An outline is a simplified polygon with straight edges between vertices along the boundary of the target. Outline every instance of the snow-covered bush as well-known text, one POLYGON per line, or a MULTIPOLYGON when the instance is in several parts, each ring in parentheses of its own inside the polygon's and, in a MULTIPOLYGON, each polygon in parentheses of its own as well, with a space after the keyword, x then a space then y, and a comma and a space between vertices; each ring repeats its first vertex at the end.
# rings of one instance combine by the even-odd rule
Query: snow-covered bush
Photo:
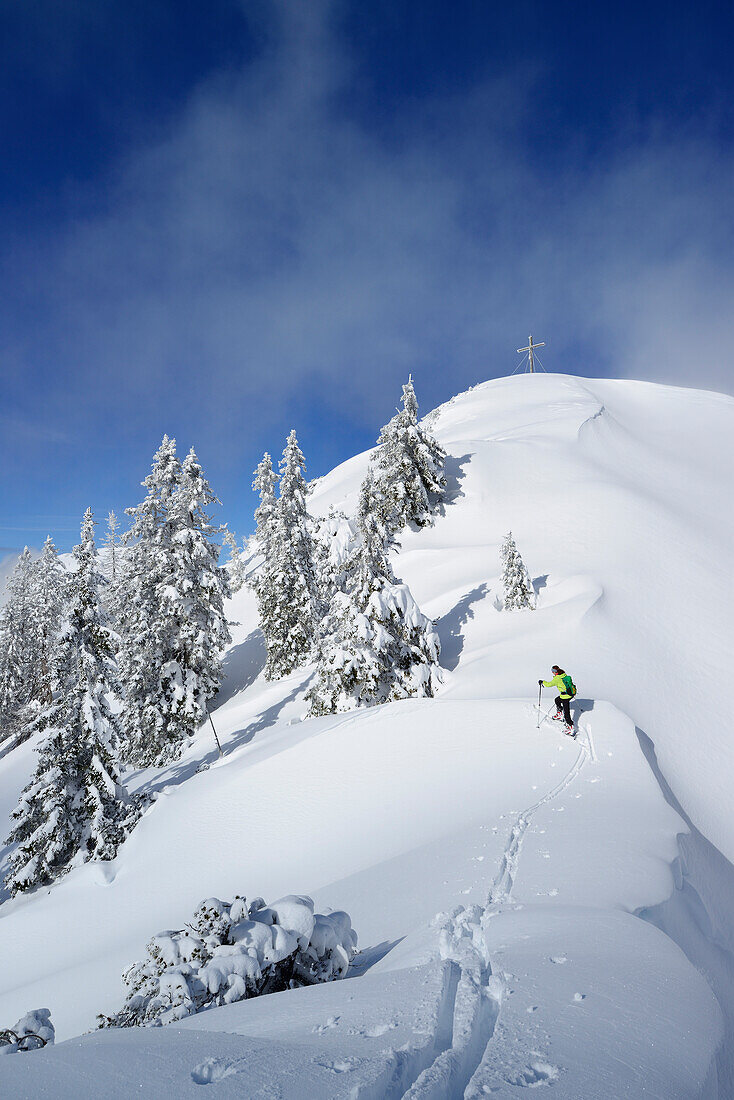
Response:
POLYGON ((24 1016, 10 1029, 0 1029, 0 1055, 33 1050, 49 1044, 54 1044, 55 1030, 50 1018, 50 1009, 42 1008, 29 1012, 24 1016))
POLYGON ((185 930, 160 932, 148 944, 148 958, 131 966, 122 976, 129 993, 122 1009, 111 1016, 98 1016, 99 1027, 160 1026, 189 1016, 211 1005, 223 1005, 251 997, 345 977, 356 950, 357 937, 347 913, 314 914, 314 903, 309 897, 289 895, 267 906, 261 897, 248 904, 243 896, 229 903, 213 898, 202 901, 185 930))
POLYGON ((503 568, 502 579, 504 594, 504 610, 534 609, 536 605, 536 598, 531 579, 516 545, 510 531, 501 545, 500 556, 503 568))

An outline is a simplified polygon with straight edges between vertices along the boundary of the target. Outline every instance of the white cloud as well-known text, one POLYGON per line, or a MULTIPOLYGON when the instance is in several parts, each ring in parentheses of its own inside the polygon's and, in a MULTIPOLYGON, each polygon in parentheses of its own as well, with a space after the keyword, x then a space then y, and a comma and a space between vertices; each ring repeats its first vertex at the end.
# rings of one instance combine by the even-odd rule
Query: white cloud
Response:
POLYGON ((385 391, 417 366, 441 396, 460 385, 513 368, 514 350, 530 328, 546 341, 548 369, 625 374, 732 389, 726 300, 731 301, 732 265, 721 238, 732 233, 731 162, 705 141, 683 136, 675 143, 654 136, 588 168, 570 154, 559 169, 527 158, 517 137, 532 116, 532 87, 525 76, 501 73, 464 95, 416 104, 394 120, 389 134, 370 132, 348 115, 345 92, 352 77, 348 46, 329 32, 329 3, 260 5, 262 55, 238 74, 221 74, 198 89, 169 130, 119 164, 102 209, 82 201, 62 231, 48 241, 15 242, 11 262, 20 300, 37 302, 39 326, 11 343, 9 364, 22 372, 50 350, 61 362, 53 409, 67 419, 113 407, 131 423, 144 423, 150 404, 182 417, 191 407, 216 432, 237 422, 264 424, 288 400, 297 403, 314 384, 319 400, 349 401, 355 420, 373 421, 385 391))

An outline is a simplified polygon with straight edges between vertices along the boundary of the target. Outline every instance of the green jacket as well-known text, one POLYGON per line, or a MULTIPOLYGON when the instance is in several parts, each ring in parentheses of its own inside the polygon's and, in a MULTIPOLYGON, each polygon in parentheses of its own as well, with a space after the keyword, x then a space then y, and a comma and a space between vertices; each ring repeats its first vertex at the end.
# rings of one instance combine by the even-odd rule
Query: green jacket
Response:
POLYGON ((560 697, 567 700, 572 698, 572 696, 566 692, 563 678, 559 675, 548 681, 543 681, 543 686, 548 687, 555 687, 559 689, 560 697))

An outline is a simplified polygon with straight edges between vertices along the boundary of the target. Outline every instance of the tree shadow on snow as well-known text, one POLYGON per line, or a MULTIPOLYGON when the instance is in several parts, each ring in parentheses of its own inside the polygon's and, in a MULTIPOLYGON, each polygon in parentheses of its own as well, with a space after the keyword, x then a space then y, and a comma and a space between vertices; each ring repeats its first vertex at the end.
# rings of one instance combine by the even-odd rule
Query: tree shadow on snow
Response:
POLYGON ((441 648, 441 666, 452 672, 457 666, 464 646, 463 627, 468 620, 474 617, 473 604, 484 598, 488 591, 486 583, 482 583, 462 597, 450 611, 436 621, 435 625, 440 638, 441 648))
MULTIPOLYGON (((138 786, 135 781, 138 772, 129 773, 124 777, 127 788, 146 795, 155 795, 168 788, 178 786, 194 776, 197 772, 205 770, 220 758, 212 735, 212 748, 206 755, 172 763, 138 786)), ((294 701, 301 692, 305 690, 313 677, 312 673, 303 681, 294 687, 288 695, 279 699, 264 711, 248 726, 230 735, 222 747, 223 756, 251 742, 256 734, 276 723, 284 706, 294 701)), ((212 716, 216 728, 216 711, 212 716)), ((211 727, 207 721, 206 727, 211 733, 211 727)))
POLYGON ((447 455, 444 464, 444 471, 447 485, 445 494, 438 508, 438 513, 443 516, 445 512, 445 507, 451 505, 458 499, 464 496, 461 483, 466 475, 464 468, 472 458, 472 454, 468 453, 460 456, 447 455))
POLYGON ((548 574, 545 574, 533 579, 532 578, 532 583, 534 591, 536 596, 539 595, 540 591, 547 586, 548 574))
POLYGON ((219 692, 215 698, 215 705, 218 707, 229 701, 233 696, 249 687, 257 678, 263 670, 266 658, 265 638, 261 630, 257 628, 248 635, 243 642, 229 650, 222 664, 223 681, 219 692))
POLYGON ((286 696, 276 702, 260 714, 256 720, 243 729, 230 735, 224 750, 226 754, 251 742, 258 733, 275 724, 283 708, 289 703, 294 701, 301 693, 307 689, 315 673, 311 673, 305 680, 298 685, 286 696))
POLYGON ((393 941, 384 941, 380 944, 361 950, 350 966, 346 977, 349 978, 361 977, 372 967, 388 954, 391 950, 401 942, 404 937, 401 937, 393 941))
POLYGON ((15 847, 13 843, 0 849, 0 904, 10 899, 10 891, 5 885, 5 877, 9 874, 11 869, 10 862, 10 856, 15 847))

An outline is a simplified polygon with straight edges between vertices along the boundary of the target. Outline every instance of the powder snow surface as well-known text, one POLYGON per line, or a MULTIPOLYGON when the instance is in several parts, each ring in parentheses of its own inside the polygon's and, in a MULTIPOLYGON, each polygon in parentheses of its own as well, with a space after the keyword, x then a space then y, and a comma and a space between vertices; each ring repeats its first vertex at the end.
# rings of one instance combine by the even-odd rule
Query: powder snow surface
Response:
MULTIPOLYGON (((220 761, 205 726, 179 764, 133 776, 132 784, 161 792, 114 862, 77 868, 52 889, 4 902, 0 910, 0 1027, 41 1006, 51 1008, 57 1046, 0 1060, 0 1094, 15 1097, 199 1096, 202 1085, 215 1084, 217 1096, 340 1097, 513 1097, 519 1087, 547 1087, 568 1098, 733 1096, 734 946, 732 939, 734 824, 730 795, 734 745, 727 711, 732 641, 734 516, 730 488, 734 401, 721 395, 636 383, 535 375, 489 382, 449 402, 431 419, 448 456, 449 497, 432 529, 405 533, 394 568, 439 630, 445 671, 437 697, 304 722, 304 696, 312 668, 270 685, 262 679, 264 652, 251 595, 242 591, 228 611, 237 624, 214 719, 225 751, 220 761), (321 912, 348 911, 362 947, 348 980, 209 1010, 171 1027, 82 1034, 124 1001, 121 973, 160 929, 180 928, 202 897, 309 895, 321 912), (579 686, 577 742, 549 720, 537 727, 537 682, 557 661, 579 686), (537 611, 501 612, 499 546, 510 529, 539 593, 537 611)), ((357 456, 319 481, 310 505, 317 515, 335 505, 352 514, 369 455, 357 456)), ((0 816, 7 817, 34 764, 32 745, 0 758, 0 816)))

